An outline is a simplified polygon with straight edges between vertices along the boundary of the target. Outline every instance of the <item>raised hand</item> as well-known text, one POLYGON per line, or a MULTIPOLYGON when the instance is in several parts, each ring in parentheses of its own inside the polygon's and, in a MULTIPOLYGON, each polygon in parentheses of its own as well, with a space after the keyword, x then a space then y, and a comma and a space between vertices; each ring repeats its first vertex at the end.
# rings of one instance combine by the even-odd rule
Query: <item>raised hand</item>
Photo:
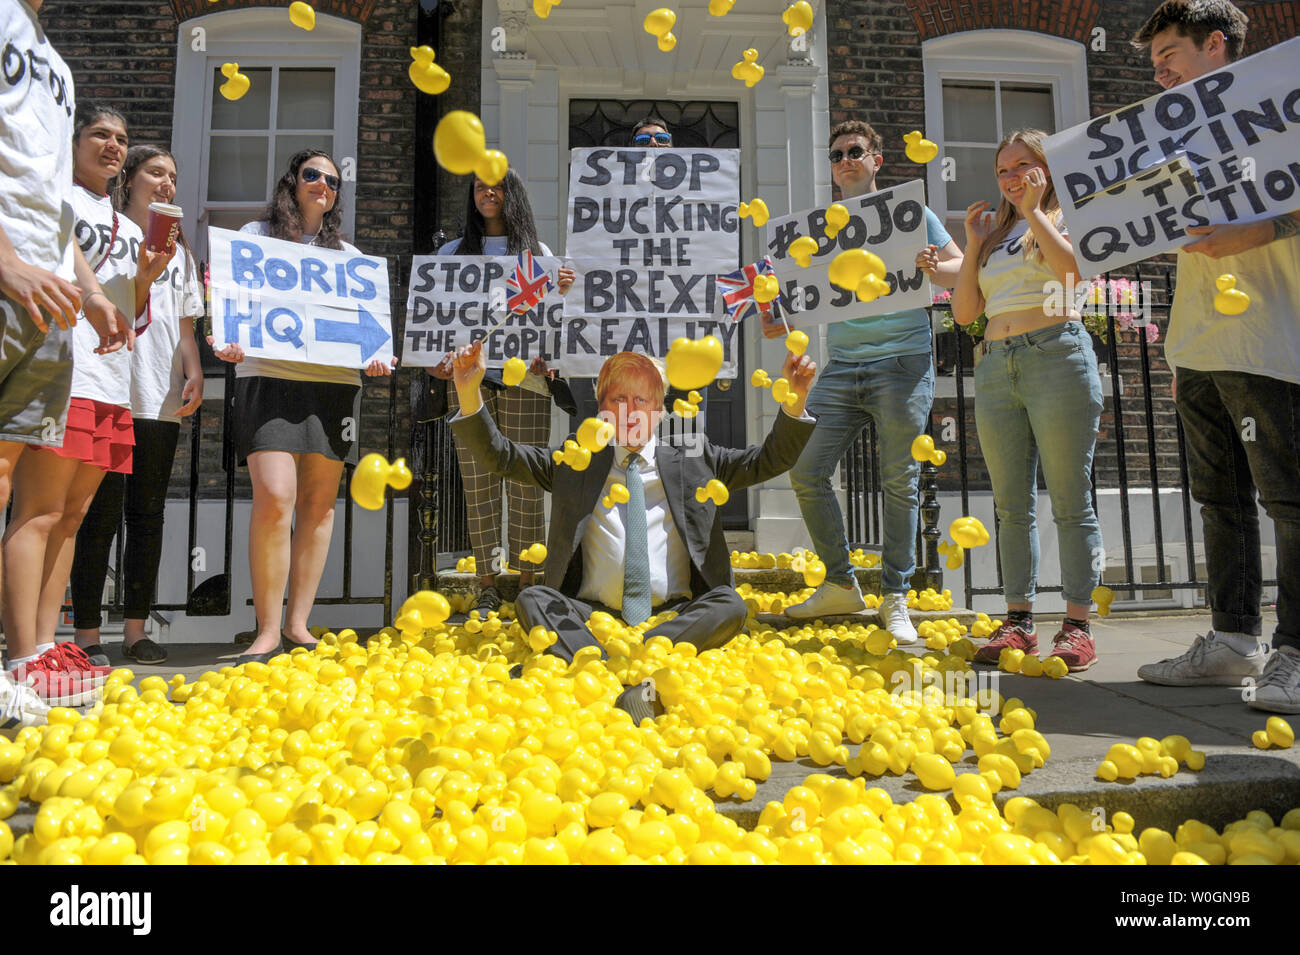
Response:
POLYGON ((1021 215, 1026 217, 1039 207, 1047 188, 1047 177, 1045 171, 1039 167, 1030 167, 1022 178, 1024 188, 1017 208, 1021 215))
POLYGON ((968 244, 982 244, 991 232, 993 225, 993 216, 990 205, 987 201, 981 200, 970 205, 967 210, 965 220, 965 227, 968 244))

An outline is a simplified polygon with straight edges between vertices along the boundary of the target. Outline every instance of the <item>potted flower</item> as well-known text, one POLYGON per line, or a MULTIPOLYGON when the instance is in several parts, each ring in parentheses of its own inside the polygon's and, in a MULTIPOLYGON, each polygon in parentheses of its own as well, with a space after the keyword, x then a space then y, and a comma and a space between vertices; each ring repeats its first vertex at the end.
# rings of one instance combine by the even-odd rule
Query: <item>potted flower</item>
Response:
POLYGON ((1086 328, 1104 344, 1109 340, 1108 315, 1112 318, 1119 334, 1140 328, 1148 344, 1155 344, 1159 339, 1159 328, 1150 318, 1149 302, 1141 302, 1142 288, 1127 278, 1105 279, 1095 278, 1079 287, 1076 303, 1086 328))

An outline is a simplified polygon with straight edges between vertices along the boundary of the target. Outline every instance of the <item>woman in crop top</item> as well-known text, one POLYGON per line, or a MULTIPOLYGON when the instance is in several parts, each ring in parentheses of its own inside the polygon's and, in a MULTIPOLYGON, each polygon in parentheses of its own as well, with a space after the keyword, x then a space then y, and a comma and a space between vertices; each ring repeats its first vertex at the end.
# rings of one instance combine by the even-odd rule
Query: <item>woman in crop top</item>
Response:
POLYGON ((986 313, 987 329, 975 375, 977 428, 990 476, 1000 525, 998 541, 1008 612, 1005 622, 976 656, 977 661, 996 663, 1002 649, 1013 648, 1036 654, 1038 641, 1031 613, 1040 556, 1035 519, 1037 466, 1040 458, 1058 531, 1059 556, 1067 615, 1050 655, 1061 657, 1071 672, 1090 668, 1097 658, 1087 622, 1104 552, 1098 523, 1091 501, 1091 466, 1102 406, 1101 387, 1090 337, 1062 292, 1078 279, 1078 267, 1061 220, 1060 208, 1042 150, 1043 132, 1020 129, 1002 141, 996 155, 996 173, 1001 199, 994 217, 985 201, 971 204, 966 215, 967 249, 952 300, 955 321, 965 326, 986 313))

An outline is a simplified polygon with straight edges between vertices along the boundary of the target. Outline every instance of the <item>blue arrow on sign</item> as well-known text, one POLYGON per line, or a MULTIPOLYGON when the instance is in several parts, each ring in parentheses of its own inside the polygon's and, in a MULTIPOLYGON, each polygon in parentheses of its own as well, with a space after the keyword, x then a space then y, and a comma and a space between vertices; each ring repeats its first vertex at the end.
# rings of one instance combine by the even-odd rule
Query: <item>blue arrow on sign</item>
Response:
POLYGON ((368 363, 372 356, 391 339, 389 331, 382 325, 363 307, 358 306, 358 323, 319 318, 315 319, 315 337, 317 341, 356 344, 360 348, 362 361, 368 363))

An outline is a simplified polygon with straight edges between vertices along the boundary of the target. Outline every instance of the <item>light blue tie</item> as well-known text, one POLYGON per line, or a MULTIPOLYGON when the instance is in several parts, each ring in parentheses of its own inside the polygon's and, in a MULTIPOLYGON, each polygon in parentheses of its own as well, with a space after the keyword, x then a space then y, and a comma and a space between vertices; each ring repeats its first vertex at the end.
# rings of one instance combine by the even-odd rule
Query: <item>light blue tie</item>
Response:
POLYGON ((622 614, 626 624, 635 626, 650 618, 652 607, 644 486, 639 469, 641 461, 639 454, 629 453, 626 466, 626 486, 628 490, 624 586, 623 591, 622 614))

